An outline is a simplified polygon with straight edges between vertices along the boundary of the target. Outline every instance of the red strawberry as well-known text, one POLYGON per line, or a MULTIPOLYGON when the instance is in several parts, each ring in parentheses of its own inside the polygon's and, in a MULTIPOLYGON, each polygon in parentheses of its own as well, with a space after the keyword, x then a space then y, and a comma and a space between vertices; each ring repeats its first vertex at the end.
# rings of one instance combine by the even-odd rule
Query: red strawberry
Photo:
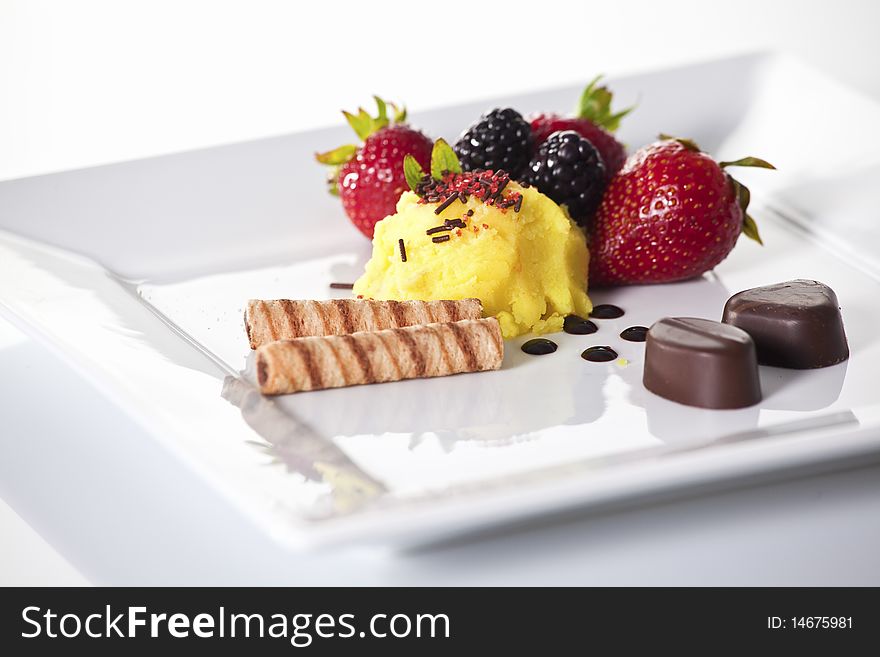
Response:
POLYGON ((615 114, 611 112, 612 93, 605 87, 596 87, 600 77, 596 77, 586 88, 582 94, 575 117, 570 117, 552 113, 533 114, 529 118, 531 125, 535 150, 553 133, 559 131, 572 130, 589 140, 600 153, 609 178, 622 167, 626 159, 626 149, 612 134, 619 126, 621 119, 634 109, 629 108, 615 114))
POLYGON ((741 233, 761 243, 755 222, 746 212, 750 193, 724 170, 732 165, 775 168, 766 161, 750 157, 735 161, 717 163, 691 141, 660 136, 662 140, 639 150, 630 157, 621 171, 610 181, 595 217, 590 237, 590 284, 603 285, 674 282, 698 276, 712 269, 728 255, 741 233))
POLYGON ((363 141, 362 146, 346 145, 325 153, 316 154, 317 161, 332 166, 328 181, 331 192, 340 196, 345 212, 357 228, 368 238, 372 238, 375 224, 386 216, 394 213, 397 202, 408 186, 404 175, 403 162, 406 155, 412 155, 422 166, 429 167, 433 142, 421 132, 405 124, 406 112, 395 107, 395 115, 391 121, 387 115, 387 103, 375 96, 379 115, 374 118, 361 108, 357 114, 343 113, 351 126, 363 141))

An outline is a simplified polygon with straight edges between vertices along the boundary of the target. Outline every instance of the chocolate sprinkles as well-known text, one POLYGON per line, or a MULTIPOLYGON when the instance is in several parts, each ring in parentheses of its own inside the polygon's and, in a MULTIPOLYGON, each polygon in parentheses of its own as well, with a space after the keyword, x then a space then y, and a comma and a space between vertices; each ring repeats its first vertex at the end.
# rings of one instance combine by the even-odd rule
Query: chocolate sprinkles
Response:
POLYGON ((459 194, 455 193, 447 197, 447 199, 440 204, 433 212, 438 215, 444 210, 457 200, 460 200, 459 194))
MULTIPOLYGON (((466 204, 471 195, 488 205, 493 205, 502 210, 514 207, 522 196, 517 192, 505 192, 511 180, 510 175, 502 170, 495 171, 487 170, 453 174, 446 172, 441 180, 435 180, 429 175, 424 176, 414 190, 421 198, 420 203, 441 203, 434 211, 438 215, 457 199, 466 204)), ((467 216, 473 216, 473 212, 469 211, 467 216)))
MULTIPOLYGON (((454 219, 446 219, 443 225, 430 228, 426 230, 426 234, 430 236, 440 232, 451 231, 457 228, 465 228, 467 227, 464 221, 458 217, 454 219)), ((440 240, 435 239, 434 241, 445 241, 450 238, 447 235, 446 239, 440 240)))
POLYGON ((450 240, 450 236, 448 235, 444 235, 440 236, 437 236, 432 238, 432 242, 436 243, 440 243, 445 242, 450 240))
POLYGON ((398 242, 401 260, 403 263, 407 262, 407 256, 404 241, 401 237, 398 242))
POLYGON ((353 289, 354 285, 353 283, 332 282, 329 287, 332 289, 342 289, 349 290, 353 289))

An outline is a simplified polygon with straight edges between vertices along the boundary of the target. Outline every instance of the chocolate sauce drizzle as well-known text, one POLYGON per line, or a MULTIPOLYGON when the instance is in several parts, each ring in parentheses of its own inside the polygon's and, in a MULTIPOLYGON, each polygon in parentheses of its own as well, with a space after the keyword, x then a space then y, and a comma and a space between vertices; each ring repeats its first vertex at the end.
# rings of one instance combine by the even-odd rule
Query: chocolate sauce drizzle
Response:
POLYGON ((544 355, 552 353, 557 350, 557 344, 550 340, 543 338, 537 338, 526 341, 521 347, 522 351, 530 355, 544 355))

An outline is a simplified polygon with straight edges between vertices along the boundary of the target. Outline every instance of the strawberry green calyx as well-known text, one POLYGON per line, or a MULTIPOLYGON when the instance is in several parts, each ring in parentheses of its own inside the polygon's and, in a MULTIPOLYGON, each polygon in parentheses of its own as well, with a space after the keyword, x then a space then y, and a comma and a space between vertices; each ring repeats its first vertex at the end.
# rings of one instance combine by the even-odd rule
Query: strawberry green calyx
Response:
POLYGON ((330 151, 323 153, 319 153, 315 155, 317 161, 323 164, 334 166, 343 164, 353 158, 356 154, 358 147, 352 144, 344 145, 330 151))
POLYGON ((751 215, 747 214, 747 209, 750 202, 750 190, 732 177, 728 176, 732 186, 742 213, 743 217, 742 233, 759 244, 763 246, 763 242, 758 230, 757 224, 751 215))
MULTIPOLYGON (((742 234, 758 243, 763 245, 756 222, 752 216, 748 214, 747 209, 751 198, 749 189, 727 173, 743 215, 742 234)), ((732 166, 754 167, 775 170, 775 166, 760 158, 750 156, 731 161, 722 161, 717 163, 722 170, 732 166)), ((675 140, 689 150, 695 152, 703 152, 694 140, 676 137, 661 133, 658 137, 662 140, 675 140)))
POLYGON ((665 141, 671 140, 677 142, 692 152, 703 152, 702 150, 695 141, 687 138, 682 138, 663 133, 658 134, 658 139, 665 141))
MULTIPOLYGON (((462 173, 462 167, 457 156, 452 148, 444 139, 440 138, 434 144, 431 157, 431 169, 430 176, 435 180, 442 180, 444 176, 450 173, 462 173)), ((407 155, 404 160, 403 166, 406 179, 411 190, 415 191, 421 182, 428 176, 413 156, 407 155)))
MULTIPOLYGON (((406 122, 406 108, 384 100, 378 96, 374 96, 377 108, 377 116, 372 116, 364 109, 360 107, 356 113, 342 111, 347 121, 362 142, 379 130, 390 125, 406 122), (393 111, 389 117, 389 107, 393 111)), ((328 185, 331 190, 335 190, 335 176, 340 166, 351 160, 356 156, 359 146, 354 144, 347 144, 325 152, 315 154, 315 159, 320 163, 333 167, 330 171, 328 178, 328 185)))
POLYGON ((338 182, 341 165, 332 165, 327 171, 325 182, 328 193, 332 196, 339 196, 338 182))
POLYGON ((739 166, 765 168, 773 170, 777 168, 765 160, 750 156, 733 161, 723 161, 718 163, 721 168, 725 168, 731 166, 739 166))
MULTIPOLYGON (((742 233, 747 237, 763 245, 756 222, 752 216, 748 214, 747 210, 750 200, 750 190, 727 173, 734 188, 743 216, 743 224, 742 233)), ((774 170, 776 169, 773 165, 762 159, 749 156, 733 161, 718 162, 719 166, 723 169, 729 166, 742 166, 764 168, 774 170)))
POLYGON ((400 123, 406 120, 406 107, 398 108, 396 104, 385 101, 378 96, 374 96, 378 111, 377 116, 371 116, 364 108, 359 108, 356 114, 343 110, 343 114, 349 124, 361 140, 365 140, 379 130, 393 123, 400 123), (389 119, 388 112, 389 105, 394 111, 393 119, 389 119))
POLYGON ((429 169, 434 141, 420 130, 404 121, 406 112, 376 96, 377 115, 371 116, 363 109, 344 115, 363 142, 354 141, 331 151, 316 154, 316 158, 330 174, 329 189, 338 195, 344 213, 364 236, 373 239, 375 226, 384 218, 395 213, 402 194, 409 187, 404 170, 404 159, 410 154, 423 169, 429 169))
POLYGON ((577 118, 587 119, 594 124, 610 132, 616 131, 624 117, 634 110, 635 106, 630 107, 614 114, 611 109, 611 104, 613 96, 612 92, 605 86, 597 86, 603 76, 599 75, 591 81, 582 93, 575 114, 577 118))

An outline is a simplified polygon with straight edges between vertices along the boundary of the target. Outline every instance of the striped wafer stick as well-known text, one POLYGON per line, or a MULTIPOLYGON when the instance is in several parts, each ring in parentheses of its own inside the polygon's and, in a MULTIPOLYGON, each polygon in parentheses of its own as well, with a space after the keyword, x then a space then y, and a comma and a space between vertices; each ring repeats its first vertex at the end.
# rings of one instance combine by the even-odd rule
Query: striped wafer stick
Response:
POLYGON ((498 321, 494 318, 413 326, 335 336, 307 337, 267 343, 256 350, 256 367, 258 383, 263 394, 279 394, 415 378, 442 376, 459 373, 499 369, 503 358, 503 342, 498 321))
POLYGON ((479 299, 428 301, 391 301, 338 299, 323 301, 297 300, 249 300, 245 316, 245 326, 252 349, 277 340, 287 340, 309 336, 340 335, 423 324, 459 321, 465 319, 479 319, 482 315, 482 306, 479 299))

